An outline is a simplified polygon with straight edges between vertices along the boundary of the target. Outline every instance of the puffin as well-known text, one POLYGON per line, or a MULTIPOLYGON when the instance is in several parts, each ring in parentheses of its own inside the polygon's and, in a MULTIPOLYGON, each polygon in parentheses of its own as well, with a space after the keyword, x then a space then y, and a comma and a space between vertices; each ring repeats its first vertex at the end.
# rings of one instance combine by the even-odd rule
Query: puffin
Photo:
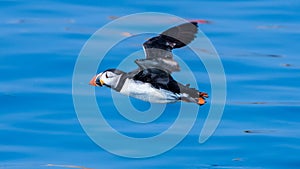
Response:
POLYGON ((181 101, 195 103, 201 106, 205 104, 208 97, 207 93, 199 91, 195 88, 191 88, 189 84, 184 85, 184 84, 178 82, 171 76, 172 72, 176 72, 180 71, 179 63, 174 60, 172 52, 173 49, 184 47, 193 41, 196 37, 198 30, 197 22, 187 22, 168 29, 157 36, 151 38, 142 44, 145 55, 145 59, 140 59, 134 60, 138 67, 138 68, 130 72, 126 72, 116 69, 108 69, 96 75, 90 80, 89 84, 93 86, 100 87, 105 86, 125 95, 133 97, 147 102, 167 104, 181 101))

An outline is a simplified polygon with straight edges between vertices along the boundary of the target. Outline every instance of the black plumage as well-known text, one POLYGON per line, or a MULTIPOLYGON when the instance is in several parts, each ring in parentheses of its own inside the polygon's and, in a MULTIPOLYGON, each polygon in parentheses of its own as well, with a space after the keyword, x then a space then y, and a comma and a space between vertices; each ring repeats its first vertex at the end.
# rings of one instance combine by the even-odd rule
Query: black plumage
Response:
POLYGON ((173 56, 171 51, 176 48, 180 48, 187 45, 188 44, 194 39, 197 32, 198 31, 196 22, 188 22, 190 23, 185 23, 175 27, 173 27, 165 31, 158 36, 152 38, 146 41, 143 45, 145 49, 146 55, 146 59, 161 58, 166 58, 173 59, 173 56), (152 49, 162 49, 160 50, 150 50, 152 49))
POLYGON ((185 23, 178 26, 173 27, 161 33, 161 34, 146 41, 143 45, 146 57, 146 59, 139 59, 134 62, 139 65, 139 67, 143 69, 150 68, 157 68, 162 69, 170 73, 176 71, 180 71, 180 66, 173 58, 172 50, 176 48, 180 48, 185 46, 195 39, 197 31, 198 31, 196 22, 188 22, 190 23, 185 23))
POLYGON ((180 93, 180 89, 177 82, 176 82, 170 74, 162 70, 154 68, 150 68, 148 69, 144 69, 142 70, 133 77, 134 80, 140 81, 146 83, 150 83, 154 88, 159 89, 164 89, 170 91, 174 93, 180 93))
POLYGON ((133 80, 142 81, 140 82, 149 83, 155 88, 158 89, 164 89, 178 94, 183 93, 189 94, 188 95, 193 98, 198 98, 200 94, 199 91, 193 88, 190 88, 189 85, 184 85, 180 83, 173 79, 173 77, 168 73, 163 70, 158 69, 154 68, 150 68, 148 69, 144 69, 137 73, 133 78, 133 80))

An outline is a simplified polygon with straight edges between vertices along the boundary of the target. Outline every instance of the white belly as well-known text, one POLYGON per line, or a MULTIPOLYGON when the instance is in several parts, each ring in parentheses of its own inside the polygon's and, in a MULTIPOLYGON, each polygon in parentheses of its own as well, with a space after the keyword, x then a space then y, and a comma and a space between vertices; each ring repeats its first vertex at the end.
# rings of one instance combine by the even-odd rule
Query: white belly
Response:
POLYGON ((148 83, 144 83, 137 81, 135 81, 131 79, 127 79, 124 84, 121 90, 120 91, 121 94, 128 95, 135 98, 154 103, 169 103, 178 101, 178 100, 180 96, 179 94, 175 94, 169 91, 162 89, 157 89, 151 86, 152 85, 148 83))

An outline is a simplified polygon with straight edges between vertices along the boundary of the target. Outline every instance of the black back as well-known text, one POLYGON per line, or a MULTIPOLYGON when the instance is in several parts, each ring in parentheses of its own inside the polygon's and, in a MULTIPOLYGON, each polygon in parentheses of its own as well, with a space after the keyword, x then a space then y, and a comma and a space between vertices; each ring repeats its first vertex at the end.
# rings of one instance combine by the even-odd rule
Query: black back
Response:
POLYGON ((150 68, 148 69, 144 69, 137 73, 133 78, 133 80, 135 80, 140 81, 145 83, 149 83, 155 88, 159 89, 163 89, 168 90, 174 93, 180 93, 180 89, 178 83, 173 79, 171 75, 163 70, 162 70, 155 68, 150 68))

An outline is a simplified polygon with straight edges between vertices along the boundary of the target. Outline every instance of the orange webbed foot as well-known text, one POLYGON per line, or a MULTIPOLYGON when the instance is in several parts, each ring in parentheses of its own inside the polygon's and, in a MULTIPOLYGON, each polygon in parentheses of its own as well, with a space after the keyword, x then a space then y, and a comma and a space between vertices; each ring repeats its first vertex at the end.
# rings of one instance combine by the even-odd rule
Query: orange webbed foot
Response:
POLYGON ((207 93, 203 92, 199 92, 199 96, 197 104, 201 105, 200 106, 205 104, 206 103, 205 98, 208 98, 209 97, 207 93))
POLYGON ((208 98, 209 97, 207 93, 203 92, 199 92, 199 97, 206 98, 208 98))
POLYGON ((205 104, 206 102, 204 98, 200 97, 199 99, 198 97, 198 102, 197 102, 200 106, 205 104))

